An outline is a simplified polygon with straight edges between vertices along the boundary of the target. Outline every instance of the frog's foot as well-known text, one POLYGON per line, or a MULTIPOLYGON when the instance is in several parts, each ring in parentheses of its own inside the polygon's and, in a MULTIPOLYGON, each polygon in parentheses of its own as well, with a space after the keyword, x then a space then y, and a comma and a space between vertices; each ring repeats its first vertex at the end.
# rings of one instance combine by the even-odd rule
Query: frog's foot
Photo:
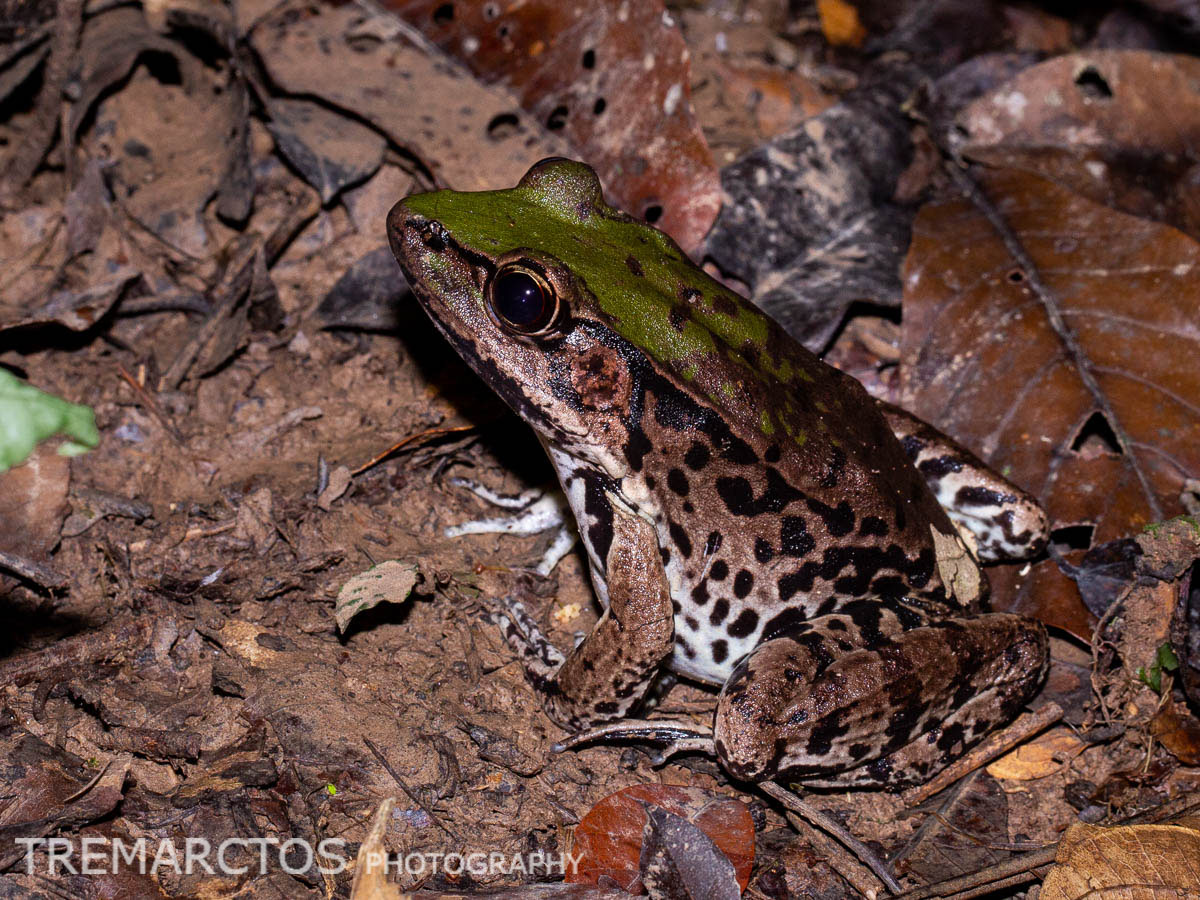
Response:
POLYGON ((502 494, 468 478, 456 477, 449 479, 451 484, 468 490, 486 502, 498 507, 514 511, 515 515, 474 520, 446 528, 443 533, 448 537, 457 537, 468 534, 497 533, 520 535, 533 535, 553 531, 554 535, 550 545, 534 569, 540 575, 547 576, 572 548, 577 538, 565 496, 557 490, 532 489, 515 496, 502 494))
POLYGON ((899 407, 880 402, 879 406, 889 426, 953 523, 974 536, 980 561, 989 562, 1035 557, 1045 549, 1049 536, 1049 526, 1044 512, 1035 498, 998 474, 967 449, 948 436, 899 407))
POLYGON ((499 609, 492 611, 489 617, 501 630, 510 646, 518 653, 528 674, 536 686, 540 687, 549 682, 566 658, 546 637, 521 602, 506 596, 498 601, 499 609))
MULTIPOLYGON (((719 697, 714 732, 715 749, 724 767, 737 778, 752 781, 784 778, 818 786, 870 785, 896 787, 927 779, 999 725, 1011 720, 1039 686, 1049 661, 1046 632, 1038 622, 1019 616, 1000 613, 949 619, 898 631, 876 612, 870 620, 868 606, 843 613, 817 617, 759 645, 736 665, 719 697), (871 631, 855 625, 863 620, 872 623, 871 631)), ((862 601, 880 607, 883 601, 862 601)))
POLYGON ((668 744, 651 759, 651 764, 657 766, 678 753, 693 752, 715 756, 713 733, 710 728, 665 720, 638 720, 628 719, 603 725, 577 733, 551 747, 551 751, 557 753, 596 741, 634 740, 668 744))

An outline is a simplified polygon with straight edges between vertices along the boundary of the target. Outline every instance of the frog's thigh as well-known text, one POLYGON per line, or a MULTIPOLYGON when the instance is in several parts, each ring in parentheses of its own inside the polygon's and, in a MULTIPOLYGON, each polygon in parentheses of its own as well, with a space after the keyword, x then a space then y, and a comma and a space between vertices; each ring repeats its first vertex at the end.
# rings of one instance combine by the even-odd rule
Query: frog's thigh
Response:
POLYGON ((987 562, 1036 556, 1044 549, 1048 536, 1048 525, 1044 512, 1033 497, 995 472, 970 451, 943 433, 899 407, 880 402, 879 407, 890 427, 952 521, 972 532, 976 540, 980 559, 987 562))
POLYGON ((613 504, 613 536, 605 567, 609 606, 585 639, 573 651, 548 686, 547 711, 557 722, 578 729, 623 717, 634 707, 652 684, 662 662, 672 653, 674 637, 673 609, 655 530, 651 524, 613 504))
POLYGON ((810 620, 793 633, 764 642, 738 664, 720 695, 715 726, 716 751, 731 774, 751 781, 787 776, 816 785, 873 784, 896 785, 926 779, 991 729, 1012 717, 1037 689, 1048 661, 1046 631, 1034 621, 1010 614, 990 614, 924 625, 871 643, 850 636, 843 616, 832 615, 810 620))

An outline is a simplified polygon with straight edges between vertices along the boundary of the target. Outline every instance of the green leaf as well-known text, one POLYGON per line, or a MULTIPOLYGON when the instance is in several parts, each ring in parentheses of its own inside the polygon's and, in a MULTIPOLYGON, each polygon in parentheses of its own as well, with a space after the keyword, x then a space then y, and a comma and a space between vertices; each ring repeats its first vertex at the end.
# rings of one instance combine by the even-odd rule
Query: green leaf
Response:
POLYGON ((39 442, 56 434, 62 434, 71 439, 61 444, 58 450, 60 455, 76 456, 99 444, 99 436, 93 411, 88 407, 71 403, 21 381, 9 371, 0 368, 0 473, 25 461, 39 442))
POLYGON ((326 793, 331 796, 336 796, 337 792, 337 786, 329 782, 325 787, 326 793))
POLYGON ((1179 666, 1179 662, 1177 657, 1169 643, 1164 642, 1158 649, 1155 663, 1161 670, 1171 672, 1177 670, 1179 666))

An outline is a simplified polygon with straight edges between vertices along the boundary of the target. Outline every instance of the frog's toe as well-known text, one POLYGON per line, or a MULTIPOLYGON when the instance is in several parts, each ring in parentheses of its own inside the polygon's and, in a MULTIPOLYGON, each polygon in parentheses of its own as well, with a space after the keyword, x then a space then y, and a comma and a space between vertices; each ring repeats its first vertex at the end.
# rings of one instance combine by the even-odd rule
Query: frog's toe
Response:
POLYGON ((445 528, 443 533, 450 538, 471 534, 496 533, 519 535, 531 535, 553 532, 552 541, 534 568, 538 575, 547 576, 573 547, 577 539, 565 496, 557 490, 530 490, 517 495, 504 495, 468 478, 457 477, 450 479, 451 484, 466 489, 491 505, 514 511, 513 515, 478 519, 445 528))
POLYGON ((667 720, 642 720, 626 719, 605 724, 579 732, 556 744, 551 748, 553 752, 560 752, 580 746, 586 743, 622 740, 631 740, 666 743, 666 747, 652 758, 652 765, 661 765, 669 758, 680 753, 695 752, 711 755, 715 753, 712 729, 688 723, 680 723, 667 720))

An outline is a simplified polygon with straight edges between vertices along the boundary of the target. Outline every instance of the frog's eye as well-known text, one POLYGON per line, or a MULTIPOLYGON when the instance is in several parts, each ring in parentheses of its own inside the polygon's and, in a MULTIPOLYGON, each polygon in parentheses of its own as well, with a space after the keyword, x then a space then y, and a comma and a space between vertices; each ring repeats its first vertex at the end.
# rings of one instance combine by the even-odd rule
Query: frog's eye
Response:
POLYGON ((548 281, 537 272, 521 264, 508 264, 500 267, 489 281, 485 294, 490 311, 499 324, 509 330, 524 336, 532 336, 544 332, 556 319, 559 306, 557 294, 548 281))

